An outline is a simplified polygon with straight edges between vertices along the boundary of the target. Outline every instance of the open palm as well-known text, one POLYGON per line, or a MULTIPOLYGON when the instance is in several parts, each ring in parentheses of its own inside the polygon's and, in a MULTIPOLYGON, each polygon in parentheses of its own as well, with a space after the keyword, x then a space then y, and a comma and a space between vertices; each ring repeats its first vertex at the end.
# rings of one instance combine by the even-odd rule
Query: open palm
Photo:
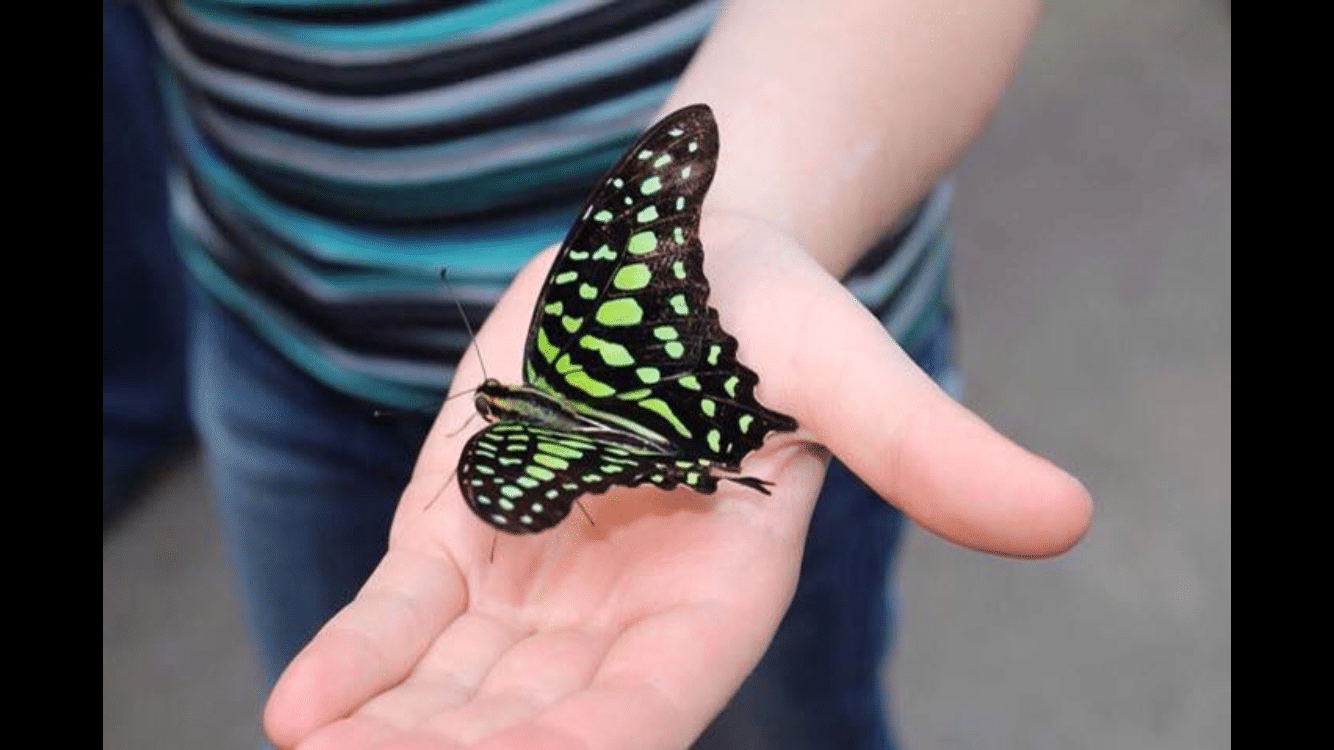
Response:
MULTIPOLYGON (((354 601, 332 619, 291 665, 271 695, 266 714, 268 734, 284 748, 680 748, 689 744, 724 705, 762 655, 793 595, 808 521, 823 477, 828 447, 872 487, 925 528, 968 547, 1019 557, 1046 557, 1070 547, 1087 527, 1089 508, 1084 488, 1063 472, 1003 438, 940 391, 890 339, 875 319, 787 236, 739 216, 705 221, 706 269, 723 326, 740 340, 739 359, 760 374, 760 402, 799 420, 798 432, 775 434, 745 461, 745 473, 775 482, 772 497, 725 481, 714 495, 618 487, 582 501, 594 524, 577 511, 552 530, 529 537, 500 536, 470 513, 451 477, 471 428, 459 431, 472 410, 467 398, 445 406, 425 445, 394 522, 388 554, 354 601)), ((489 376, 517 384, 528 321, 552 255, 547 252, 520 274, 477 336, 489 376)), ((454 390, 472 389, 484 377, 475 356, 460 364, 454 390)))

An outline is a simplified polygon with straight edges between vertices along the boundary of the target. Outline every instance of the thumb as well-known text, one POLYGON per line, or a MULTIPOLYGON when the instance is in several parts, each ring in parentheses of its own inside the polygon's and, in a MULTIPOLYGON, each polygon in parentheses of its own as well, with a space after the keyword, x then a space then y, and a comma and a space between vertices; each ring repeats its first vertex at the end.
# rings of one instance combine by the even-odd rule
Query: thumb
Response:
MULTIPOLYGON (((720 304, 756 342, 743 354, 754 361, 766 397, 793 409, 789 413, 875 491, 923 527, 959 545, 1006 556, 1038 558, 1060 554, 1074 545, 1088 529, 1092 507, 1088 492, 1079 481, 1050 462, 1018 446, 954 400, 917 367, 866 308, 797 246, 766 248, 764 268, 719 268, 711 278, 747 278, 747 284, 720 288, 720 304), (782 288, 781 299, 755 291, 782 288), (786 342, 780 346, 758 346, 759 341, 786 342)), ((724 254, 714 257, 720 265, 734 262, 724 254)))

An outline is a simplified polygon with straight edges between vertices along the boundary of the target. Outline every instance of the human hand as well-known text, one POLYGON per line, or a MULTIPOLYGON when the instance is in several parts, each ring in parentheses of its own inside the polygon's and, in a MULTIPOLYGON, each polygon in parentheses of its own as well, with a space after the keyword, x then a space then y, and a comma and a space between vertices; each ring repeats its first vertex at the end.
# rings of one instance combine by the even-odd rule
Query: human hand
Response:
MULTIPOLYGON (((938 389, 889 338, 879 323, 789 238, 765 225, 732 215, 704 222, 705 265, 723 327, 739 339, 739 359, 761 375, 757 395, 763 404, 798 419, 797 433, 776 433, 745 461, 744 473, 775 482, 769 498, 741 485, 722 483, 714 495, 618 487, 583 501, 597 526, 576 513, 542 535, 500 537, 467 509, 452 476, 470 429, 451 436, 472 410, 467 398, 448 403, 430 433, 394 521, 388 554, 356 599, 330 621, 289 667, 272 693, 264 723, 282 748, 638 748, 687 746, 723 706, 764 652, 792 595, 808 523, 829 450, 921 526, 964 546, 1016 557, 1045 557, 1067 550, 1088 527, 1088 495, 1074 478, 1005 439, 938 389)), ((490 375, 517 384, 529 319, 552 256, 547 252, 521 273, 476 337, 490 375)), ((454 391, 472 388, 483 379, 475 357, 460 363, 454 391)))

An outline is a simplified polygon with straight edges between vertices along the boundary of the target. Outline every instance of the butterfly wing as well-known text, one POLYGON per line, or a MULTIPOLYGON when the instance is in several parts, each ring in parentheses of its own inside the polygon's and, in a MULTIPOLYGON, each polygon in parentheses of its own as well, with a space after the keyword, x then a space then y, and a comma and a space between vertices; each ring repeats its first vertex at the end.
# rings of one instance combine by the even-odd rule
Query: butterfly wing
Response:
POLYGON ((721 329, 716 311, 708 305, 709 284, 703 273, 703 250, 698 235, 701 204, 713 177, 718 153, 718 131, 709 107, 695 104, 666 117, 634 144, 599 184, 558 253, 533 316, 525 354, 525 381, 587 413, 593 413, 641 436, 672 446, 679 455, 697 458, 732 469, 773 430, 795 430, 794 420, 760 405, 753 392, 759 377, 736 359, 737 340, 721 329))
POLYGON ((570 512, 573 501, 583 494, 603 492, 613 484, 640 484, 645 464, 624 447, 602 443, 580 436, 514 420, 493 424, 474 435, 465 447, 459 466, 458 481, 467 504, 479 517, 500 530, 515 534, 536 533, 556 525, 570 512))

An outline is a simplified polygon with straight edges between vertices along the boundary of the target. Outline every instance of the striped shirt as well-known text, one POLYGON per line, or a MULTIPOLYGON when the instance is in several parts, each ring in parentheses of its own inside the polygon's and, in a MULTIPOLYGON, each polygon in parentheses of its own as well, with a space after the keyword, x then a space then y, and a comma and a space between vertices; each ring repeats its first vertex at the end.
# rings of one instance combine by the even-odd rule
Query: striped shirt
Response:
MULTIPOLYGON (((449 269, 451 287, 474 326, 480 323, 520 267, 538 251, 561 240, 594 182, 651 121, 717 14, 716 0, 146 0, 152 28, 166 59, 160 79, 177 167, 170 180, 175 238, 190 271, 203 287, 309 374, 333 388, 379 403, 412 408, 437 404, 470 340, 463 321, 438 279, 441 268, 449 269)), ((941 312, 946 276, 948 187, 939 186, 853 268, 844 281, 907 348, 941 312)))

